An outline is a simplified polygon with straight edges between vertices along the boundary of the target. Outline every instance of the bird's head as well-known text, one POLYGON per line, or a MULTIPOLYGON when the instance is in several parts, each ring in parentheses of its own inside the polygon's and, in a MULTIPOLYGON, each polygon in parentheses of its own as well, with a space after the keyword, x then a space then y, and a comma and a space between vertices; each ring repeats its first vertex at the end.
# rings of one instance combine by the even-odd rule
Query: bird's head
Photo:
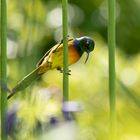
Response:
POLYGON ((92 38, 85 36, 78 38, 75 39, 78 41, 78 46, 79 46, 82 53, 86 52, 87 56, 85 62, 86 63, 89 57, 89 53, 94 50, 95 43, 94 42, 92 38))

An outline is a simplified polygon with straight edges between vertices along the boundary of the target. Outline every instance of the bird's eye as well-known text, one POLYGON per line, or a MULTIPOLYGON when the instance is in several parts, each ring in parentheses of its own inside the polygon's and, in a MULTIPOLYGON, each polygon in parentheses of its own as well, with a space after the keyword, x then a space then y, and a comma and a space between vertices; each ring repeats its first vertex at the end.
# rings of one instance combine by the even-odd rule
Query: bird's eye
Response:
POLYGON ((90 45, 89 41, 86 41, 85 46, 88 50, 89 49, 89 45, 90 45))

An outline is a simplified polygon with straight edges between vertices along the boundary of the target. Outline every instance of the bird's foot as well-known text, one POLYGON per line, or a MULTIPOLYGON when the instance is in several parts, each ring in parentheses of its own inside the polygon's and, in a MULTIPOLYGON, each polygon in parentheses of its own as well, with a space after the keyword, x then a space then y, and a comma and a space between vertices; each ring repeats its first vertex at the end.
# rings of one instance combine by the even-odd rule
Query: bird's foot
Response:
MULTIPOLYGON (((56 69, 61 72, 59 73, 64 73, 64 70, 59 67, 56 69)), ((68 70, 68 72, 66 72, 66 74, 71 75, 71 72, 70 74, 71 70, 68 70)))

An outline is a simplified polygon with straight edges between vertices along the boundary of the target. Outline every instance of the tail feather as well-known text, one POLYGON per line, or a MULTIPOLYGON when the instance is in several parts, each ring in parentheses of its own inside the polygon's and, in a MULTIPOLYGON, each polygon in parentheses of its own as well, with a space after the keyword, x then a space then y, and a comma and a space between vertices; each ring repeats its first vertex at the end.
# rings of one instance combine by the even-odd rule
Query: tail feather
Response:
POLYGON ((30 73, 20 81, 18 83, 11 91, 10 95, 6 98, 9 99, 15 94, 20 91, 25 89, 26 88, 35 80, 39 78, 42 74, 39 74, 39 67, 35 69, 35 70, 30 73))

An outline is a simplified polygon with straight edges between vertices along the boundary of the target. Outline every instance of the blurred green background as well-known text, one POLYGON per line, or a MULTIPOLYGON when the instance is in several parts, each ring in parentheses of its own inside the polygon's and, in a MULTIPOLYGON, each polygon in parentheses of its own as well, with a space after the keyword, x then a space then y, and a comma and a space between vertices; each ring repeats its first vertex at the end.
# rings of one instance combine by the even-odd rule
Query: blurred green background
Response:
MULTIPOLYGON (((75 102, 70 104, 72 119, 66 119, 66 118, 62 111, 62 74, 55 70, 48 72, 42 76, 42 78, 32 84, 29 88, 13 97, 8 103, 9 107, 7 132, 9 135, 9 140, 92 140, 107 140, 109 135, 109 111, 108 78, 108 56, 107 33, 107 23, 108 17, 107 8, 107 1, 103 0, 90 0, 86 1, 76 0, 69 0, 69 36, 78 37, 87 35, 94 39, 96 44, 94 52, 91 53, 89 60, 86 65, 84 64, 85 56, 83 56, 77 64, 70 66, 71 71, 71 76, 69 76, 69 82, 70 100, 75 102)), ((8 0, 7 3, 8 37, 7 41, 8 49, 7 53, 8 57, 8 84, 11 89, 19 80, 35 68, 36 64, 46 51, 62 39, 62 28, 61 1, 55 0, 8 0)), ((116 44, 116 70, 117 80, 116 89, 117 99, 116 103, 117 107, 117 136, 117 140, 140 140, 140 93, 139 89, 140 85, 140 15, 140 0, 126 0, 128 1, 117 0, 116 15, 116 35, 117 39, 116 44)))

